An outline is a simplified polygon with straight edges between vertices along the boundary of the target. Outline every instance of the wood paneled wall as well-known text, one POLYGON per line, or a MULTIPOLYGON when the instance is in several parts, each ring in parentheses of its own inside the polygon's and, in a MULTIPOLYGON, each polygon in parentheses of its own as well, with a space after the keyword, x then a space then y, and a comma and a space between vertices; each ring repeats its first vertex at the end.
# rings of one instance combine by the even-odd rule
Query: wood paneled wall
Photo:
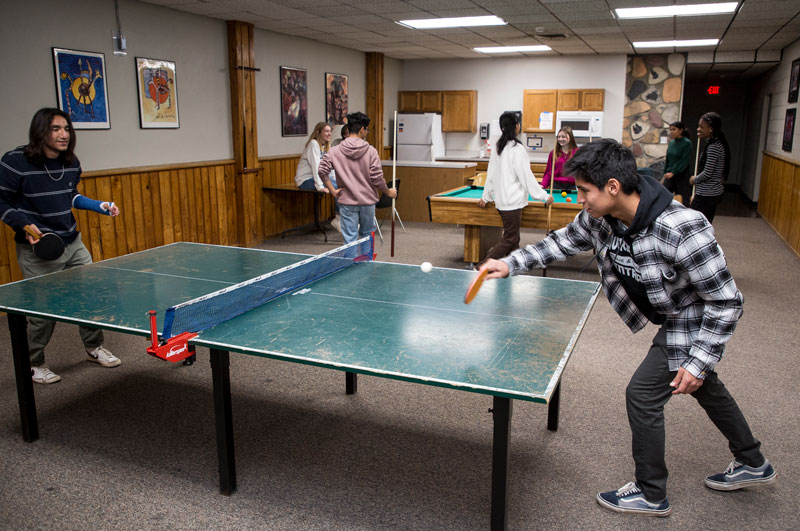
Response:
POLYGON ((758 212, 788 244, 796 253, 800 254, 800 163, 764 151, 758 207, 758 212))
MULTIPOLYGON (((236 198, 236 171, 233 160, 84 172, 78 189, 87 197, 113 201, 119 205, 121 212, 117 219, 81 210, 74 211, 83 240, 95 261, 114 257, 178 241, 186 241, 225 245, 242 245, 237 236, 237 223, 241 214, 236 198)), ((261 191, 265 184, 292 183, 300 155, 259 158, 260 171, 255 173, 243 193, 254 215, 252 230, 259 241, 293 227, 313 222, 313 197, 300 194, 261 191)), ((3 223, 0 232, 0 284, 22 279, 17 263, 13 231, 3 223)), ((330 217, 333 212, 333 201, 327 196, 323 201, 322 218, 330 217)))

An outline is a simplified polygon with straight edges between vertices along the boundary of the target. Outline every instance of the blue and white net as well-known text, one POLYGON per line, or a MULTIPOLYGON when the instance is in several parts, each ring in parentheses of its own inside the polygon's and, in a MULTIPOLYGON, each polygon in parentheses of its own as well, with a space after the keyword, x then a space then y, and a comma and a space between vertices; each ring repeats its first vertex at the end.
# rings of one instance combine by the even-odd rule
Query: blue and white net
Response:
POLYGON ((362 239, 291 265, 177 305, 166 310, 162 338, 169 339, 173 334, 173 330, 178 334, 184 332, 199 332, 240 315, 286 293, 348 267, 356 262, 373 260, 373 242, 371 236, 362 239))

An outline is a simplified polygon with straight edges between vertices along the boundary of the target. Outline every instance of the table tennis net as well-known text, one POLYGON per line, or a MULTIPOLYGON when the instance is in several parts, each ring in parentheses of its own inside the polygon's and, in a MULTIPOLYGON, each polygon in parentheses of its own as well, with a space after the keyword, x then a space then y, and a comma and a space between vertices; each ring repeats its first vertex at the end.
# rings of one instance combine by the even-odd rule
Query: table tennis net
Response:
POLYGON ((357 241, 260 276, 174 306, 166 310, 162 336, 164 340, 183 332, 199 332, 240 315, 286 293, 291 291, 348 267, 356 262, 373 260, 373 237, 367 237, 357 241))

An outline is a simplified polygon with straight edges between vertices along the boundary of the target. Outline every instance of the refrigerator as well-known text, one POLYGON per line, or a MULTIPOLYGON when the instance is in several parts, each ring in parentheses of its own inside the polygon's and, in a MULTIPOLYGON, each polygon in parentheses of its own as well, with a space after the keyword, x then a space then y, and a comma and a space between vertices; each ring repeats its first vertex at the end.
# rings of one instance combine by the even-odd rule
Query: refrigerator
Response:
POLYGON ((433 113, 426 113, 422 114, 397 114, 397 161, 426 161, 433 162, 436 158, 445 156, 445 145, 444 138, 441 128, 441 115, 433 113))

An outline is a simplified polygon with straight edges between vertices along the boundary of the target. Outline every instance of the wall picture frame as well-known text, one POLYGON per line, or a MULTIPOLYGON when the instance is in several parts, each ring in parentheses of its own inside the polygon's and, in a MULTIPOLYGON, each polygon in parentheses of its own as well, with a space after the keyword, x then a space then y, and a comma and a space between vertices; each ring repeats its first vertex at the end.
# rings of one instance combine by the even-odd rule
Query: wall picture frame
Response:
POLYGON ((326 122, 331 126, 344 124, 348 113, 348 76, 344 74, 329 73, 325 73, 326 122))
POLYGON ((790 74, 790 80, 788 96, 788 103, 796 103, 798 100, 798 91, 800 87, 800 58, 793 60, 791 67, 790 74))
POLYGON ((280 66, 281 132, 282 136, 304 136, 308 134, 307 70, 300 68, 280 66))
POLYGON ((179 128, 178 97, 176 71, 176 65, 174 61, 137 57, 135 59, 140 127, 144 129, 157 128, 179 128))
POLYGON ((782 150, 792 152, 793 140, 796 118, 796 108, 786 109, 782 147, 782 150))
POLYGON ((104 54, 100 53, 54 47, 52 48, 58 108, 68 114, 75 129, 110 129, 110 116, 108 99, 107 76, 104 54))

